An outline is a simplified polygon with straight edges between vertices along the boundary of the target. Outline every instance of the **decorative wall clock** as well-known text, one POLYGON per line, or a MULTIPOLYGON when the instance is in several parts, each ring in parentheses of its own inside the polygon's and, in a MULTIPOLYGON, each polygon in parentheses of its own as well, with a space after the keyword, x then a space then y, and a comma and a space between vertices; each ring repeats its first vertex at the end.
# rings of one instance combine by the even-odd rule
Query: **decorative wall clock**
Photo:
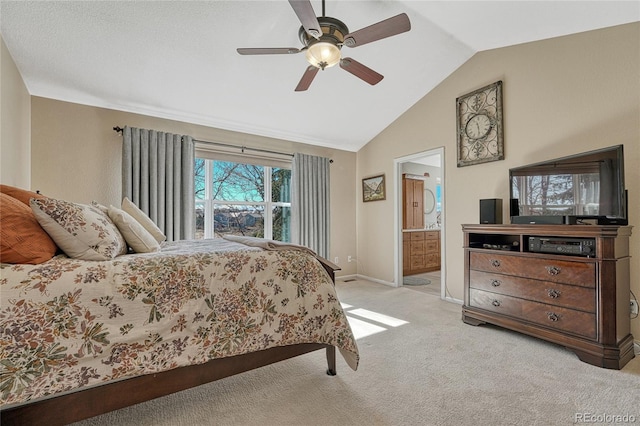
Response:
POLYGON ((502 120, 502 80, 462 96, 456 99, 457 129, 457 166, 460 167, 504 159, 503 127, 502 120))

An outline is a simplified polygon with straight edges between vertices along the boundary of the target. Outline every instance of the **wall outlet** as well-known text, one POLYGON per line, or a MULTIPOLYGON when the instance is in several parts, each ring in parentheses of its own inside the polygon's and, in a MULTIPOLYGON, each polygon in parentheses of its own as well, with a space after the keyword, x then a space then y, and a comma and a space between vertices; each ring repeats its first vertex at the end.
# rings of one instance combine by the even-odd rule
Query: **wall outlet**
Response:
POLYGON ((352 262, 352 256, 348 256, 348 263, 352 262))
POLYGON ((334 263, 337 264, 339 264, 339 257, 335 257, 334 259, 334 263))
POLYGON ((638 302, 635 300, 630 300, 630 314, 636 316, 638 315, 638 302))

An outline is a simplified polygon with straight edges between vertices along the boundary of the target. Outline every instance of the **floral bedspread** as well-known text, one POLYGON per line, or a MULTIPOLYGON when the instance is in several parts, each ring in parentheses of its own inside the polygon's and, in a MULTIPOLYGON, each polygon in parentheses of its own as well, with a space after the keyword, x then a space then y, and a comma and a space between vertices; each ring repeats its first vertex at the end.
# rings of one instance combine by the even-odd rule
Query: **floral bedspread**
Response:
POLYGON ((111 261, 81 261, 61 255, 39 265, 0 265, 0 403, 13 405, 51 395, 118 379, 163 371, 186 365, 203 363, 211 359, 232 356, 279 346, 301 343, 324 343, 338 347, 349 366, 355 370, 358 363, 358 348, 330 278, 317 259, 306 253, 294 250, 267 251, 224 240, 216 239, 164 243, 161 252, 120 256, 111 261))

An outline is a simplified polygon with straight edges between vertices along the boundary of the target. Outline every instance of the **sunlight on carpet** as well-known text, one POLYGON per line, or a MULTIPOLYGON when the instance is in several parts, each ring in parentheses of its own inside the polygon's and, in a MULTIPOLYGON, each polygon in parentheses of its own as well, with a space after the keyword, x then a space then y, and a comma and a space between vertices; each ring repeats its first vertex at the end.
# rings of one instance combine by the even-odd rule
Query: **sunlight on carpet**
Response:
POLYGON ((366 319, 387 325, 392 327, 396 327, 409 323, 403 320, 386 315, 376 312, 360 308, 348 311, 348 313, 362 317, 366 319))
POLYGON ((355 338, 357 340, 364 337, 379 333, 388 330, 384 327, 398 327, 409 323, 407 321, 366 309, 358 308, 354 308, 354 306, 342 303, 342 306, 345 312, 355 338), (355 318, 354 315, 361 318, 355 318))

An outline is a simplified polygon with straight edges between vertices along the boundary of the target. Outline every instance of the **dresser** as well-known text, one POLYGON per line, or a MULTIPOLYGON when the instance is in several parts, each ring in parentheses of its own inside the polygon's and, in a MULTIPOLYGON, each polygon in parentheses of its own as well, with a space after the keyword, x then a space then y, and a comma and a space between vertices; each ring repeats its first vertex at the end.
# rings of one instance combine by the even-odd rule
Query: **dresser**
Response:
POLYGON ((441 261, 440 252, 440 230, 408 230, 403 232, 403 276, 411 275, 439 270, 441 261))
POLYGON ((632 227, 583 225, 463 225, 465 260, 465 289, 462 321, 472 325, 490 323, 562 345, 575 352, 582 361, 604 368, 621 369, 633 356, 633 337, 630 333, 629 284, 629 239, 632 227))

